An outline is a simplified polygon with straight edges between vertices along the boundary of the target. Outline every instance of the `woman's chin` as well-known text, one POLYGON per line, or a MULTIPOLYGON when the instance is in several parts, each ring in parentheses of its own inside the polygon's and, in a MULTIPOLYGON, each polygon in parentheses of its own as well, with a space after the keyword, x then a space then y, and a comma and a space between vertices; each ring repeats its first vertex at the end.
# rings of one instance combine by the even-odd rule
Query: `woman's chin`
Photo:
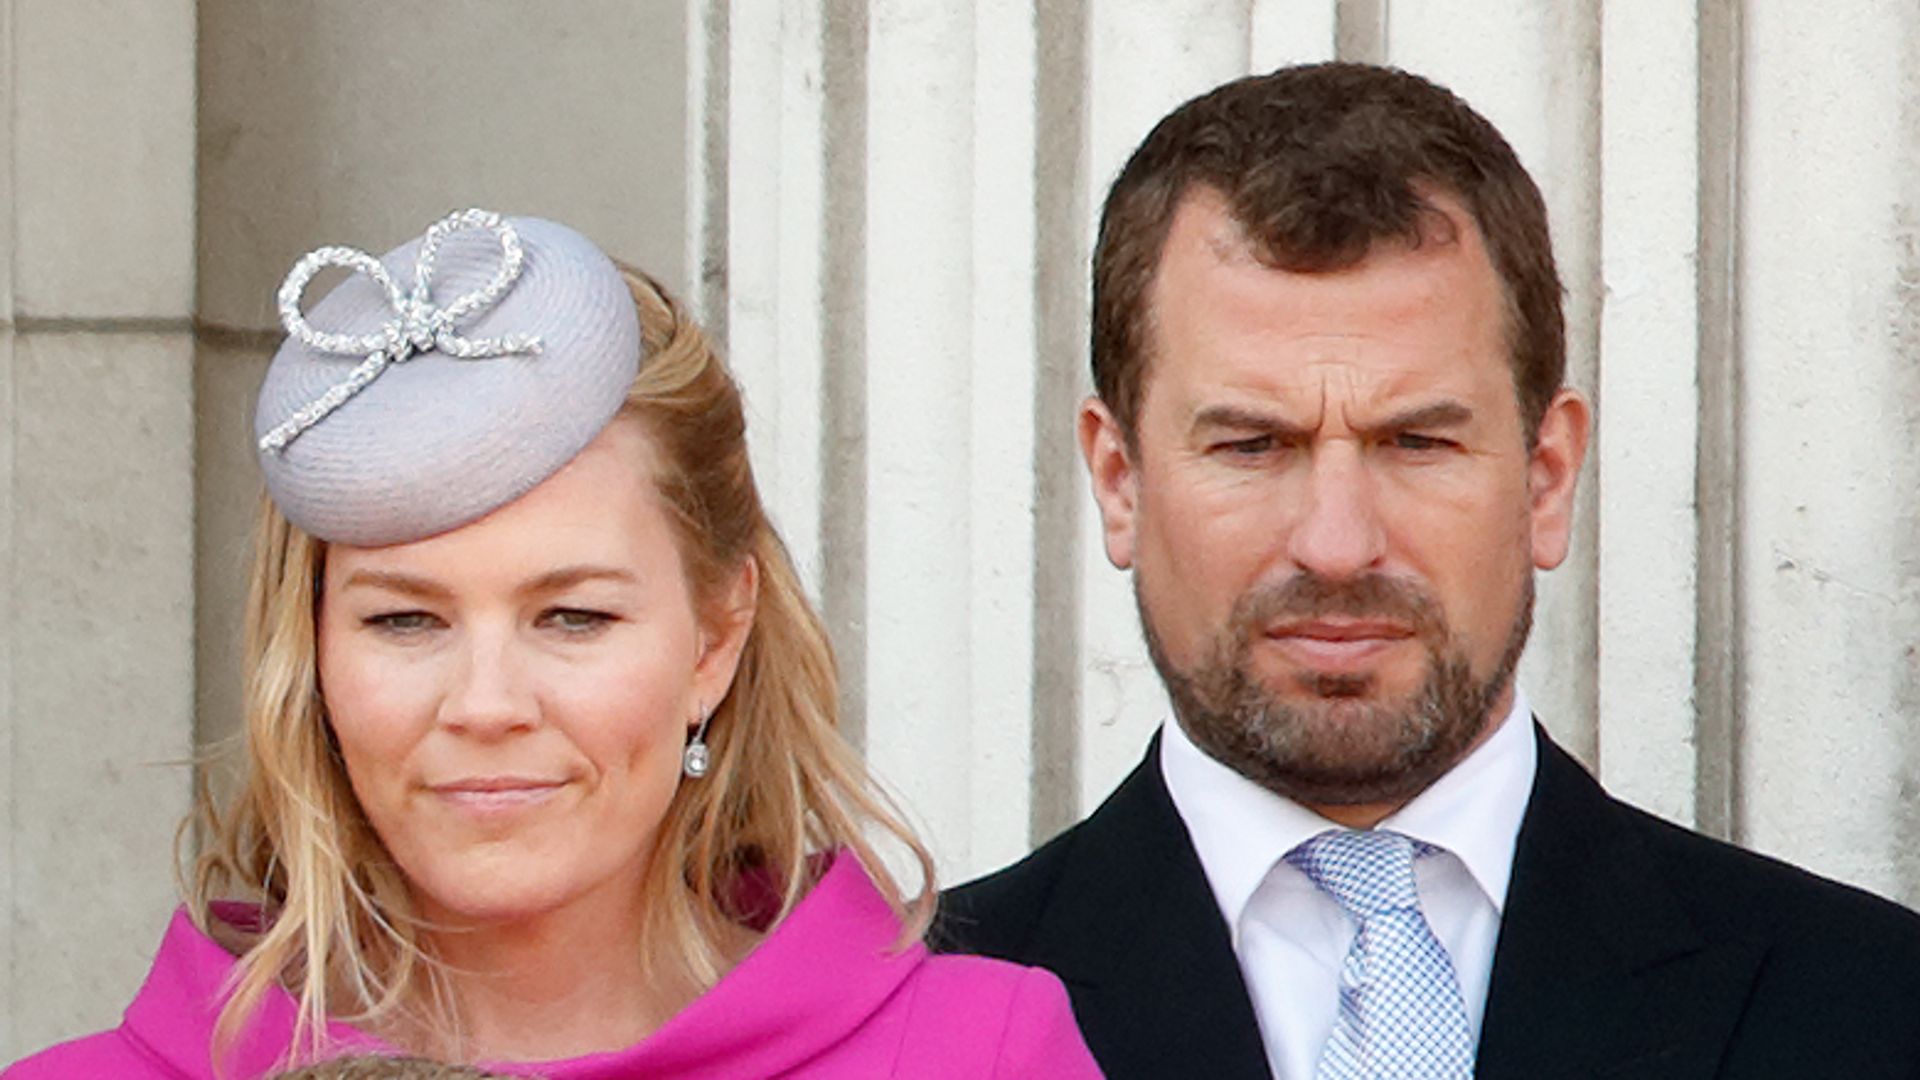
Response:
POLYGON ((533 880, 507 881, 495 875, 436 874, 425 885, 415 884, 414 891, 422 912, 431 922, 463 926, 505 926, 534 920, 565 908, 578 892, 557 882, 533 880))

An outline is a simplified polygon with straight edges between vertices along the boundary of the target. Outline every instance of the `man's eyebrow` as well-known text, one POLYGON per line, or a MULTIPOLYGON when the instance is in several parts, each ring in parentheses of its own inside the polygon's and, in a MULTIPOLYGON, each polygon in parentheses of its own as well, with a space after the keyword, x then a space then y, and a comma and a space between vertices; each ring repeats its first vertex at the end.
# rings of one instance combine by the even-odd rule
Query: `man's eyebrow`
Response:
POLYGON ((1463 426, 1474 418, 1473 408, 1456 400, 1444 400, 1407 409, 1367 424, 1355 425, 1356 429, 1366 434, 1377 434, 1410 431, 1420 429, 1442 429, 1463 426))
POLYGON ((1204 407, 1195 414, 1191 426, 1193 431, 1215 428, 1263 432, 1283 438, 1308 436, 1310 429, 1274 414, 1231 404, 1216 404, 1204 407))
MULTIPOLYGON (((1311 437, 1314 430, 1274 414, 1233 404, 1217 404, 1204 407, 1195 414, 1191 427, 1193 431, 1220 429, 1257 432, 1273 435, 1284 440, 1304 440, 1311 437)), ((1375 435, 1421 429, 1443 429, 1463 426, 1475 417, 1472 408, 1461 402, 1449 399, 1412 407, 1371 422, 1354 426, 1360 434, 1375 435)))

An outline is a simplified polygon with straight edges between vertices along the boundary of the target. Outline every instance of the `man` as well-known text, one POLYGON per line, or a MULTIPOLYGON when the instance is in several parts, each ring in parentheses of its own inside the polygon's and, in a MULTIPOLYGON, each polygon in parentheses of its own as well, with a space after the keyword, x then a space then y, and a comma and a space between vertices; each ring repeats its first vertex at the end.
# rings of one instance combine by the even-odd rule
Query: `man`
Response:
POLYGON ((1089 1044, 1111 1077, 1851 1077, 1920 1075, 1920 918, 1892 904, 1674 827, 1614 801, 1536 725, 1513 675, 1531 623, 1533 573, 1565 558, 1591 414, 1583 397, 1565 386, 1561 298, 1541 195, 1496 130, 1447 91, 1402 71, 1331 63, 1232 82, 1175 110, 1140 145, 1108 195, 1094 259, 1093 363, 1097 395, 1082 407, 1078 428, 1112 563, 1132 572, 1146 639, 1175 709, 1141 765, 1093 815, 1017 865, 947 896, 940 931, 952 946, 1050 967, 1065 980, 1089 1044))

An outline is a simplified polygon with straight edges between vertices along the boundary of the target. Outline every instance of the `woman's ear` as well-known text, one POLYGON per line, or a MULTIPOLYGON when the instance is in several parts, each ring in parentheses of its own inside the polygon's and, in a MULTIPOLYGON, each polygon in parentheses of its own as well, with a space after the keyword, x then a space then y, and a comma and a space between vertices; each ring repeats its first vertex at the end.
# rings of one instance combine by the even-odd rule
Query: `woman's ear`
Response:
POLYGON ((731 579, 707 608, 699 638, 700 646, 695 668, 694 689, 696 699, 708 713, 715 709, 731 688, 745 644, 750 634, 757 611, 759 576, 757 560, 750 556, 743 560, 731 579))

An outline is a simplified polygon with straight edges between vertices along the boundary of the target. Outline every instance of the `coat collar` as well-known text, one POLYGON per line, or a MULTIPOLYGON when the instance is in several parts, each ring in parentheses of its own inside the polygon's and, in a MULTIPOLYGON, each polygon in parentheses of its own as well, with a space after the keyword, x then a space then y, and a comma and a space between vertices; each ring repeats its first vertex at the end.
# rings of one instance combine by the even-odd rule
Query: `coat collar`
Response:
POLYGON ((1649 821, 1607 796, 1590 775, 1541 731, 1535 784, 1517 842, 1509 900, 1497 944, 1478 1060, 1478 1077, 1633 1076, 1711 1076, 1757 970, 1763 947, 1753 942, 1715 940, 1672 892, 1646 840, 1649 821))
MULTIPOLYGON (((639 1075, 668 1075, 689 1078, 775 1075, 793 1069, 828 1050, 882 1008, 927 956, 918 940, 900 949, 901 925, 854 855, 842 851, 792 912, 741 963, 647 1039, 623 1050, 537 1065, 518 1066, 558 1080, 602 1080, 639 1075), (807 992, 829 986, 832 993, 807 992)), ((125 1031, 147 1052, 163 1060, 182 1077, 213 1079, 209 1039, 235 967, 234 957, 198 929, 183 909, 173 920, 146 983, 126 1013, 125 1031)), ((294 999, 276 987, 244 1031, 225 1076, 251 1076, 272 1073, 292 1039, 294 999)), ((394 1052, 394 1048, 343 1024, 331 1024, 328 1034, 341 1052, 394 1052)), ((249 916, 235 905, 216 913, 236 922, 249 916)))

